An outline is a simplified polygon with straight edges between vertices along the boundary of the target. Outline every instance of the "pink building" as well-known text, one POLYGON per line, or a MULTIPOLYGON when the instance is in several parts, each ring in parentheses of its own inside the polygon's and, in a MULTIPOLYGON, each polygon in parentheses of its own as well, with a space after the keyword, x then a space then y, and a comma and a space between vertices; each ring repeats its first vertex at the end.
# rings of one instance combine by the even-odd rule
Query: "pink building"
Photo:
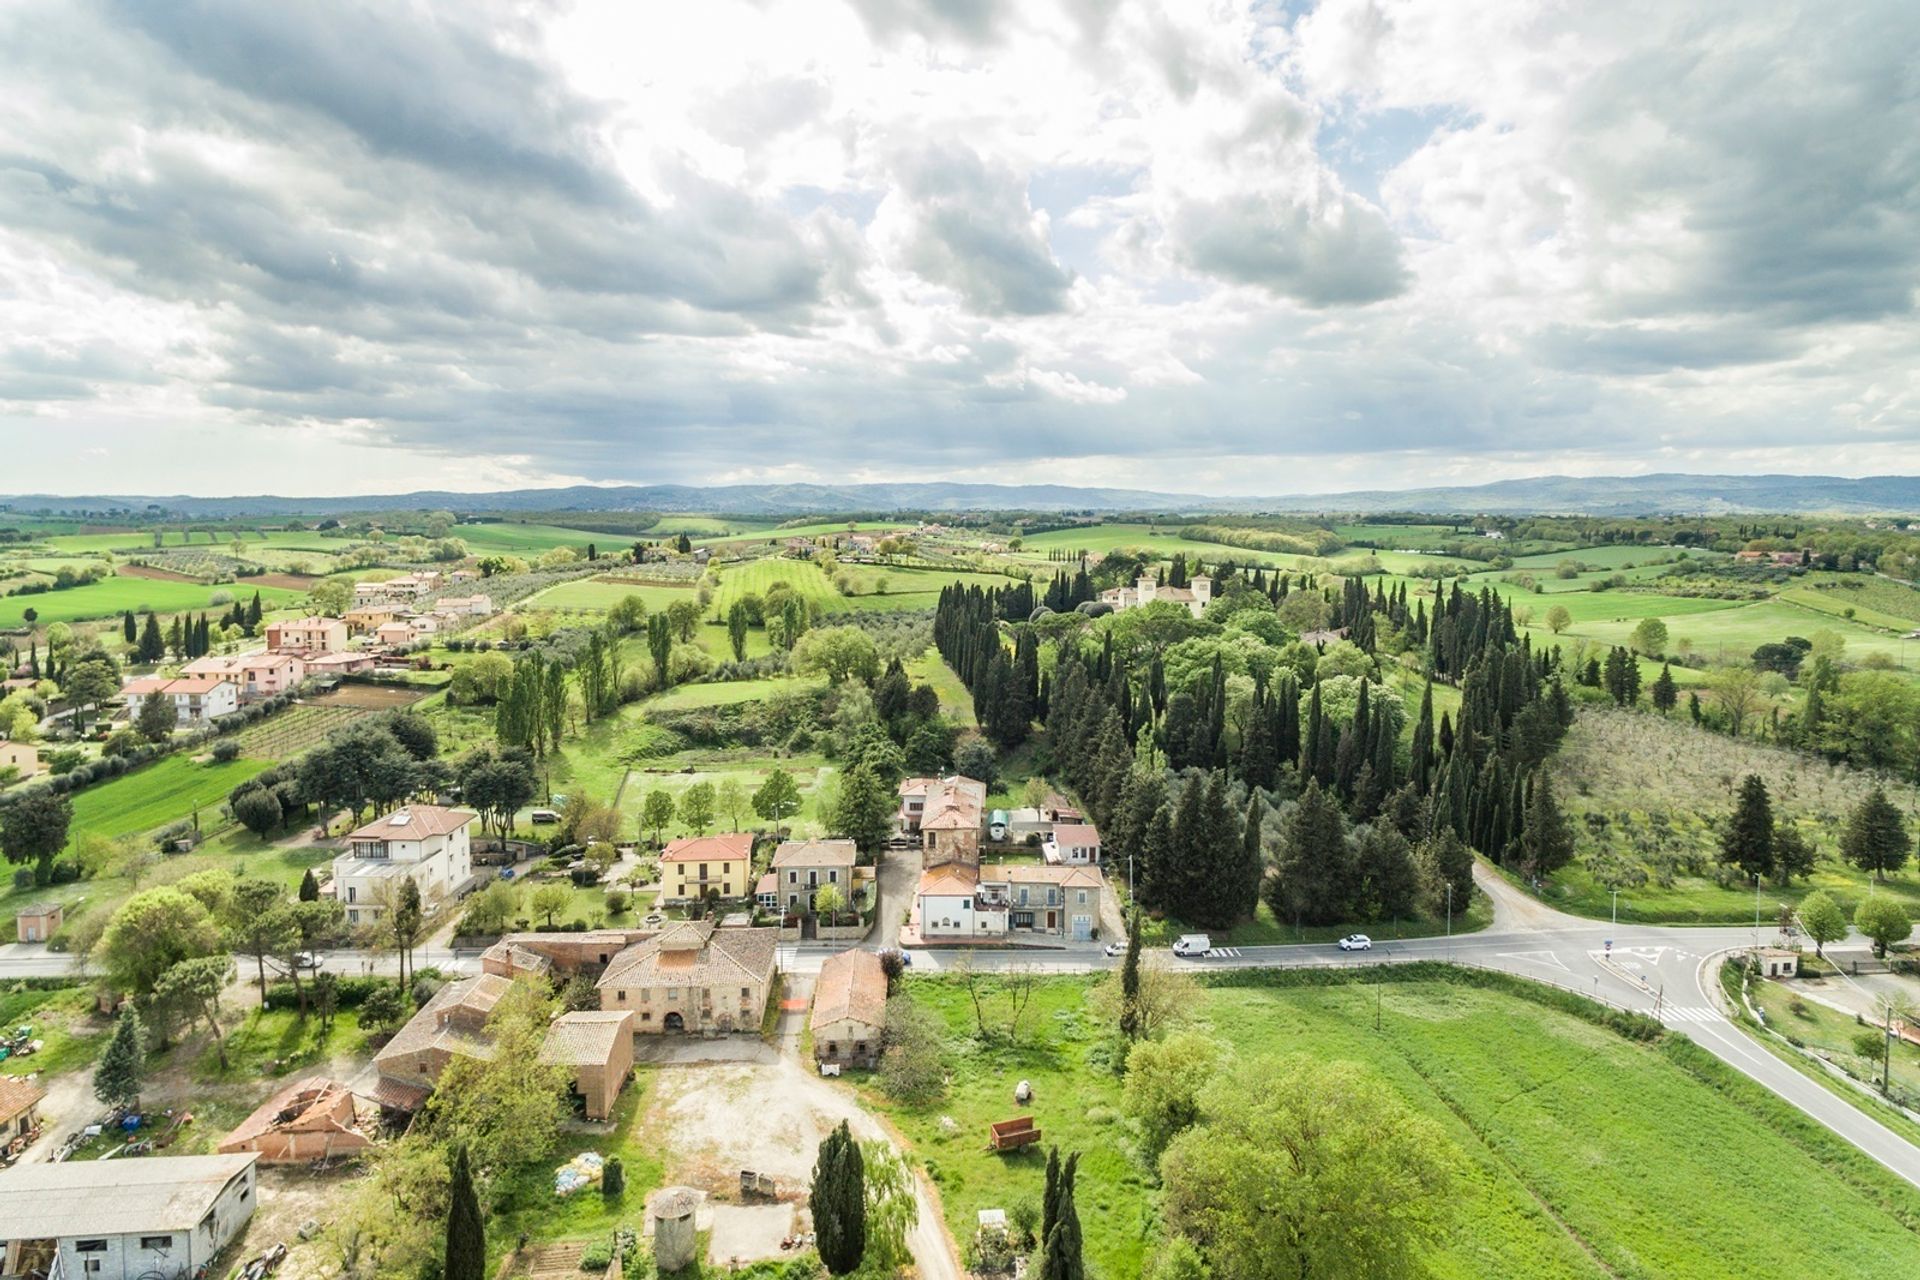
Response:
POLYGON ((267 628, 267 645, 269 649, 302 652, 330 652, 345 649, 348 642, 348 627, 343 619, 314 616, 290 621, 270 623, 267 628))

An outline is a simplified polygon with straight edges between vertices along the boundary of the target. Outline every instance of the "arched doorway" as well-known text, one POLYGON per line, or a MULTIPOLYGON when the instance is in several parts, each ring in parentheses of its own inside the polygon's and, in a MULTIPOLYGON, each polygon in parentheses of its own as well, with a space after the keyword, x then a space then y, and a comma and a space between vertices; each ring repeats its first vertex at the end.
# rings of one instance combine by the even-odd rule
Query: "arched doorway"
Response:
POLYGON ((668 1012, 665 1016, 663 1023, 664 1030, 671 1032, 683 1032, 685 1029, 683 1016, 677 1012, 668 1012))

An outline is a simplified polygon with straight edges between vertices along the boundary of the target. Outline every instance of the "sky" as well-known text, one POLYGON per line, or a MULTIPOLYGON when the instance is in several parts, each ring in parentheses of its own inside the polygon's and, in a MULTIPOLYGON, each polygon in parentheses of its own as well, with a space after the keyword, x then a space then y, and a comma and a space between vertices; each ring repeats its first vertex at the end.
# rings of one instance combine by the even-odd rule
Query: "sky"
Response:
POLYGON ((260 4, 247 0, 0 0, 0 492, 314 495, 609 483, 966 480, 1253 496, 1642 471, 1920 474, 1920 29, 1910 2, 1375 0, 762 0, 260 4))

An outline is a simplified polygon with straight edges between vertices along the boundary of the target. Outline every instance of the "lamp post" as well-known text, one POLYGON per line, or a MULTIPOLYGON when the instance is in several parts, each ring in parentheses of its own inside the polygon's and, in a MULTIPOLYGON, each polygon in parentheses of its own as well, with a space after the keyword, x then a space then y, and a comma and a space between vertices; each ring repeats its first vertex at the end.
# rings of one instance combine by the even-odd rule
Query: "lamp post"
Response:
POLYGON ((1452 885, 1450 881, 1446 884, 1446 923, 1447 957, 1449 964, 1452 958, 1451 947, 1451 913, 1452 885))
POLYGON ((1757 872, 1753 877, 1755 889, 1755 911, 1753 935, 1753 946, 1756 954, 1759 948, 1760 908, 1760 877, 1757 872))
POLYGON ((1617 920, 1618 888, 1614 886, 1611 890, 1612 900, 1612 924, 1617 927, 1617 920))

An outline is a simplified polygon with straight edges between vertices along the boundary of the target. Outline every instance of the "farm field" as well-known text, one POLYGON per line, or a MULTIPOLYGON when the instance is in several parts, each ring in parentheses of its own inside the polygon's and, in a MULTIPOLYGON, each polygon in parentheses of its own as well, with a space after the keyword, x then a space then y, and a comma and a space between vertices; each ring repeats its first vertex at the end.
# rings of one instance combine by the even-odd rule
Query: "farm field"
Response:
POLYGON ((914 683, 929 683, 939 696, 942 714, 964 728, 977 728, 972 695, 952 669, 940 656, 937 649, 931 646, 921 657, 905 665, 906 672, 914 683))
MULTIPOLYGON (((224 591, 239 598, 250 598, 253 589, 243 584, 206 585, 192 582, 174 582, 116 576, 89 585, 32 595, 0 597, 0 629, 24 626, 24 610, 31 608, 37 611, 37 625, 43 626, 58 621, 72 622, 111 617, 130 609, 138 613, 150 609, 160 614, 217 609, 210 601, 214 591, 224 591)), ((275 607, 301 599, 301 593, 270 586, 258 587, 264 606, 275 607)))
POLYGON ((366 714, 367 709, 341 704, 300 703, 240 731, 234 738, 239 742, 243 756, 275 762, 291 759, 322 743, 329 734, 366 714))
POLYGON ((815 537, 852 532, 873 532, 909 529, 914 526, 909 522, 881 520, 859 521, 818 521, 765 527, 755 531, 769 538, 780 539, 791 537, 815 537))
POLYGON ((560 583, 530 598, 527 605, 535 607, 605 611, 627 596, 639 595, 649 612, 662 611, 675 602, 694 598, 693 586, 679 587, 611 581, 601 578, 583 578, 560 583))
MULTIPOLYGON (((1569 632, 1610 644, 1625 643, 1638 617, 1657 616, 1667 619, 1673 644, 1690 640, 1693 652, 1711 660, 1726 657, 1746 658, 1760 644, 1783 641, 1789 635, 1808 637, 1819 631, 1831 631, 1846 640, 1846 660, 1857 662, 1869 654, 1884 654, 1897 665, 1903 665, 1907 650, 1899 636, 1877 631, 1840 617, 1821 614, 1782 600, 1768 600, 1749 603, 1699 601, 1602 593, 1600 599, 1611 597, 1620 605, 1637 599, 1687 605, 1702 603, 1724 606, 1710 609, 1633 612, 1617 609, 1603 621, 1598 616, 1579 617, 1569 632)), ((1920 647, 1912 655, 1920 659, 1920 647)))
MULTIPOLYGON (((1879 781, 1895 805, 1911 813, 1920 803, 1920 789, 1786 750, 1723 735, 1648 713, 1593 707, 1583 709, 1551 762, 1555 791, 1573 824, 1578 852, 1575 863, 1550 876, 1540 896, 1563 910, 1600 918, 1611 913, 1611 896, 1600 875, 1607 854, 1647 877, 1645 883, 1623 883, 1619 903, 1620 919, 1688 923, 1737 923, 1753 919, 1753 884, 1722 875, 1717 858, 1720 825, 1733 808, 1734 791, 1749 772, 1760 775, 1769 788, 1777 821, 1791 821, 1815 847, 1821 859, 1812 878, 1787 887, 1763 885, 1763 900, 1769 914, 1779 902, 1796 902, 1814 889, 1827 889, 1848 913, 1869 893, 1868 877, 1840 860, 1836 842, 1847 812, 1879 781)), ((1920 911, 1920 875, 1910 868, 1872 890, 1898 897, 1913 911, 1920 911)))
POLYGON ((798 596, 817 603, 822 612, 836 612, 846 607, 846 600, 833 587, 825 572, 811 562, 781 557, 758 559, 724 569, 712 608, 713 616, 724 617, 734 601, 749 593, 763 595, 777 582, 787 583, 798 596))
MULTIPOLYGON (((1382 984, 1346 982, 1207 988, 1198 1004, 1198 1029, 1227 1042, 1241 1061, 1306 1051, 1316 1059, 1362 1062, 1446 1132, 1462 1163, 1452 1237, 1427 1260, 1441 1277, 1724 1276, 1727 1258, 1740 1257, 1745 1275, 1837 1267, 1890 1278, 1920 1266, 1920 1237, 1901 1220, 1914 1214, 1913 1191, 1832 1138, 1794 1123, 1772 1099, 1676 1037, 1647 1046, 1501 988, 1401 974, 1382 984), (1784 1202, 1775 1191, 1784 1181, 1802 1193, 1784 1202)), ((1089 1058, 1104 1037, 1077 978, 1043 981, 1022 1024, 1021 1043, 978 1041, 964 984, 909 978, 907 991, 938 1014, 947 1030, 952 1086, 947 1098, 922 1108, 901 1106, 866 1084, 862 1094, 901 1128, 938 1184, 949 1227, 963 1239, 979 1211, 1038 1194, 1043 1161, 1034 1147, 1012 1157, 987 1154, 979 1138, 986 1122, 1013 1114, 1012 1085, 1027 1078, 1036 1088, 1030 1111, 1050 1142, 1082 1153, 1078 1187, 1090 1275, 1106 1280, 1140 1275, 1158 1228, 1151 1184, 1135 1158, 1117 1076, 1089 1058)), ((1004 1026, 1006 996, 989 980, 986 1012, 1004 1026)))
POLYGON ((1302 557, 1282 553, 1255 551, 1187 538, 1174 531, 1180 526, 1164 527, 1143 524, 1114 523, 1051 531, 1024 538, 1018 558, 1045 561, 1048 551, 1107 553, 1119 548, 1142 549, 1151 552, 1161 559, 1168 559, 1176 552, 1210 561, 1231 559, 1243 564, 1294 566, 1302 557))
POLYGON ((520 555, 535 555, 558 546, 582 548, 588 543, 595 543, 608 548, 625 547, 633 540, 625 535, 592 532, 544 524, 490 521, 482 523, 461 523, 451 530, 449 536, 464 541, 472 554, 481 555, 497 552, 520 555))
POLYGON ((696 541, 743 537, 770 533, 776 528, 772 522, 696 515, 675 515, 665 517, 639 534, 641 538, 655 540, 684 533, 696 541))
POLYGON ((243 758, 224 763, 196 760, 184 754, 174 754, 121 777, 86 788, 74 795, 69 847, 82 835, 114 837, 144 833, 191 816, 196 809, 210 809, 223 803, 230 789, 268 767, 268 761, 243 758))
POLYGON ((1016 579, 998 574, 878 565, 850 564, 837 567, 836 573, 849 579, 854 589, 854 595, 839 597, 843 608, 880 611, 933 609, 937 604, 940 591, 952 584, 990 588, 1003 588, 1014 584, 1016 579))
POLYGON ((683 684, 646 700, 644 709, 663 711, 738 704, 821 687, 823 682, 822 678, 781 676, 753 680, 683 684))

